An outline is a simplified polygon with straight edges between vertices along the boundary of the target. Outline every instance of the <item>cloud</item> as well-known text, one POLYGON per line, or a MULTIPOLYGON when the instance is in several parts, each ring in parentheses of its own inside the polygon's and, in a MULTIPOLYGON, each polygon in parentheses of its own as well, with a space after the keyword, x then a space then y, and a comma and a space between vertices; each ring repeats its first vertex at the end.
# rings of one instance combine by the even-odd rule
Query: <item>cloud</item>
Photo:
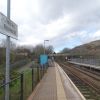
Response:
MULTIPOLYGON (((23 44, 35 45, 42 42, 46 39, 49 39, 51 43, 56 49, 66 47, 64 46, 70 47, 74 47, 74 46, 88 42, 90 39, 90 41, 94 40, 99 39, 100 35, 99 36, 100 28, 100 0, 11 0, 11 18, 14 22, 18 24, 19 35, 18 39, 19 37, 18 43, 22 45, 23 44)), ((5 15, 6 13, 6 0, 0 0, 0 11, 2 11, 5 15)))

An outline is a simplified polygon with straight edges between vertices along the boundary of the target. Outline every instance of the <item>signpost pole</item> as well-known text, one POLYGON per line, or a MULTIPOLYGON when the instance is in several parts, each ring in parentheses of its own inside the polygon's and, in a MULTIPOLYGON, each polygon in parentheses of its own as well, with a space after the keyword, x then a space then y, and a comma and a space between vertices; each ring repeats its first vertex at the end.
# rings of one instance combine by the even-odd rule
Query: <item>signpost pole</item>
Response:
MULTIPOLYGON (((6 45, 6 71, 5 75, 6 73, 5 77, 5 81, 6 83, 7 85, 5 87, 5 100, 9 100, 9 84, 7 84, 9 81, 10 79, 10 36, 7 36, 6 45)), ((10 19, 10 0, 7 0, 7 18, 10 19)))
POLYGON ((9 90, 10 74, 10 37, 17 39, 18 35, 18 29, 17 24, 16 24, 12 21, 10 19, 10 3, 11 5, 10 1, 12 0, 7 0, 7 18, 5 15, 0 12, 0 33, 1 33, 7 36, 6 43, 6 61, 5 76, 5 84, 6 82, 5 89, 5 100, 9 100, 9 93, 10 95, 9 90))
POLYGON ((6 73, 5 80, 6 85, 5 88, 5 100, 9 100, 9 84, 8 84, 10 77, 9 79, 10 74, 9 76, 10 72, 10 36, 7 36, 7 38, 6 43, 7 41, 6 46, 7 44, 6 49, 6 71, 5 75, 6 73))

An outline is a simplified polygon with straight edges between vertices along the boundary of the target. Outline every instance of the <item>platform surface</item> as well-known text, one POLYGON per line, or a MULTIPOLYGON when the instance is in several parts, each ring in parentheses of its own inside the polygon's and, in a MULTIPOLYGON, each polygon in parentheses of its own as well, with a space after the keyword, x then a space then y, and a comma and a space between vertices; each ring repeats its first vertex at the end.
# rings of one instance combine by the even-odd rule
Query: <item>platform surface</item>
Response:
POLYGON ((81 94, 75 86, 73 86, 73 84, 65 74, 61 68, 57 63, 53 63, 55 64, 50 64, 55 67, 49 67, 46 74, 44 76, 40 82, 36 87, 32 94, 29 96, 28 100, 85 100, 84 97, 83 98, 81 94))
POLYGON ((37 89, 35 89, 35 90, 28 99, 29 100, 67 100, 65 96, 64 88, 63 87, 59 73, 55 67, 49 67, 47 72, 41 81, 39 85, 38 83, 37 89))
POLYGON ((80 63, 71 61, 67 61, 70 63, 83 66, 96 69, 100 70, 100 66, 88 64, 80 63))

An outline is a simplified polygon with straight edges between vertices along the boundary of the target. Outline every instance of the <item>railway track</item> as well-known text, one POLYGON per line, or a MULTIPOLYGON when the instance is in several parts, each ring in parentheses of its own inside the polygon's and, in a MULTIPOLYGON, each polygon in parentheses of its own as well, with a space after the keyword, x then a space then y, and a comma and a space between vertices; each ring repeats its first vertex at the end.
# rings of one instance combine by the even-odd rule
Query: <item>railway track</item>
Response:
POLYGON ((100 79, 97 75, 97 78, 96 75, 91 75, 94 73, 85 72, 87 71, 84 72, 83 70, 76 68, 71 65, 67 63, 63 63, 59 62, 60 65, 64 70, 70 78, 81 92, 84 96, 86 99, 87 100, 100 100, 100 79))
MULTIPOLYGON (((97 81, 97 79, 100 83, 100 73, 99 73, 95 71, 95 72, 91 70, 87 69, 83 69, 82 67, 77 67, 73 65, 75 64, 69 64, 67 65, 73 67, 73 68, 78 70, 80 72, 86 74, 86 75, 91 77, 97 81)), ((66 65, 68 63, 63 63, 66 65)))

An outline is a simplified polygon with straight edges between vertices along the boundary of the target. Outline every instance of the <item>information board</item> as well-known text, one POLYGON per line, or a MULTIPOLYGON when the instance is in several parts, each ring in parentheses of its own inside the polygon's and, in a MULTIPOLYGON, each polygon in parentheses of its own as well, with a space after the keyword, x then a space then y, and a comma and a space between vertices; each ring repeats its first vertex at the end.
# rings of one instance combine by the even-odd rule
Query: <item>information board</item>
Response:
POLYGON ((5 35, 9 36, 16 39, 18 38, 18 28, 16 24, 5 16, 5 15, 0 12, 0 33, 4 34, 5 35))
POLYGON ((40 55, 40 64, 42 65, 47 63, 48 61, 48 56, 46 55, 40 55))

